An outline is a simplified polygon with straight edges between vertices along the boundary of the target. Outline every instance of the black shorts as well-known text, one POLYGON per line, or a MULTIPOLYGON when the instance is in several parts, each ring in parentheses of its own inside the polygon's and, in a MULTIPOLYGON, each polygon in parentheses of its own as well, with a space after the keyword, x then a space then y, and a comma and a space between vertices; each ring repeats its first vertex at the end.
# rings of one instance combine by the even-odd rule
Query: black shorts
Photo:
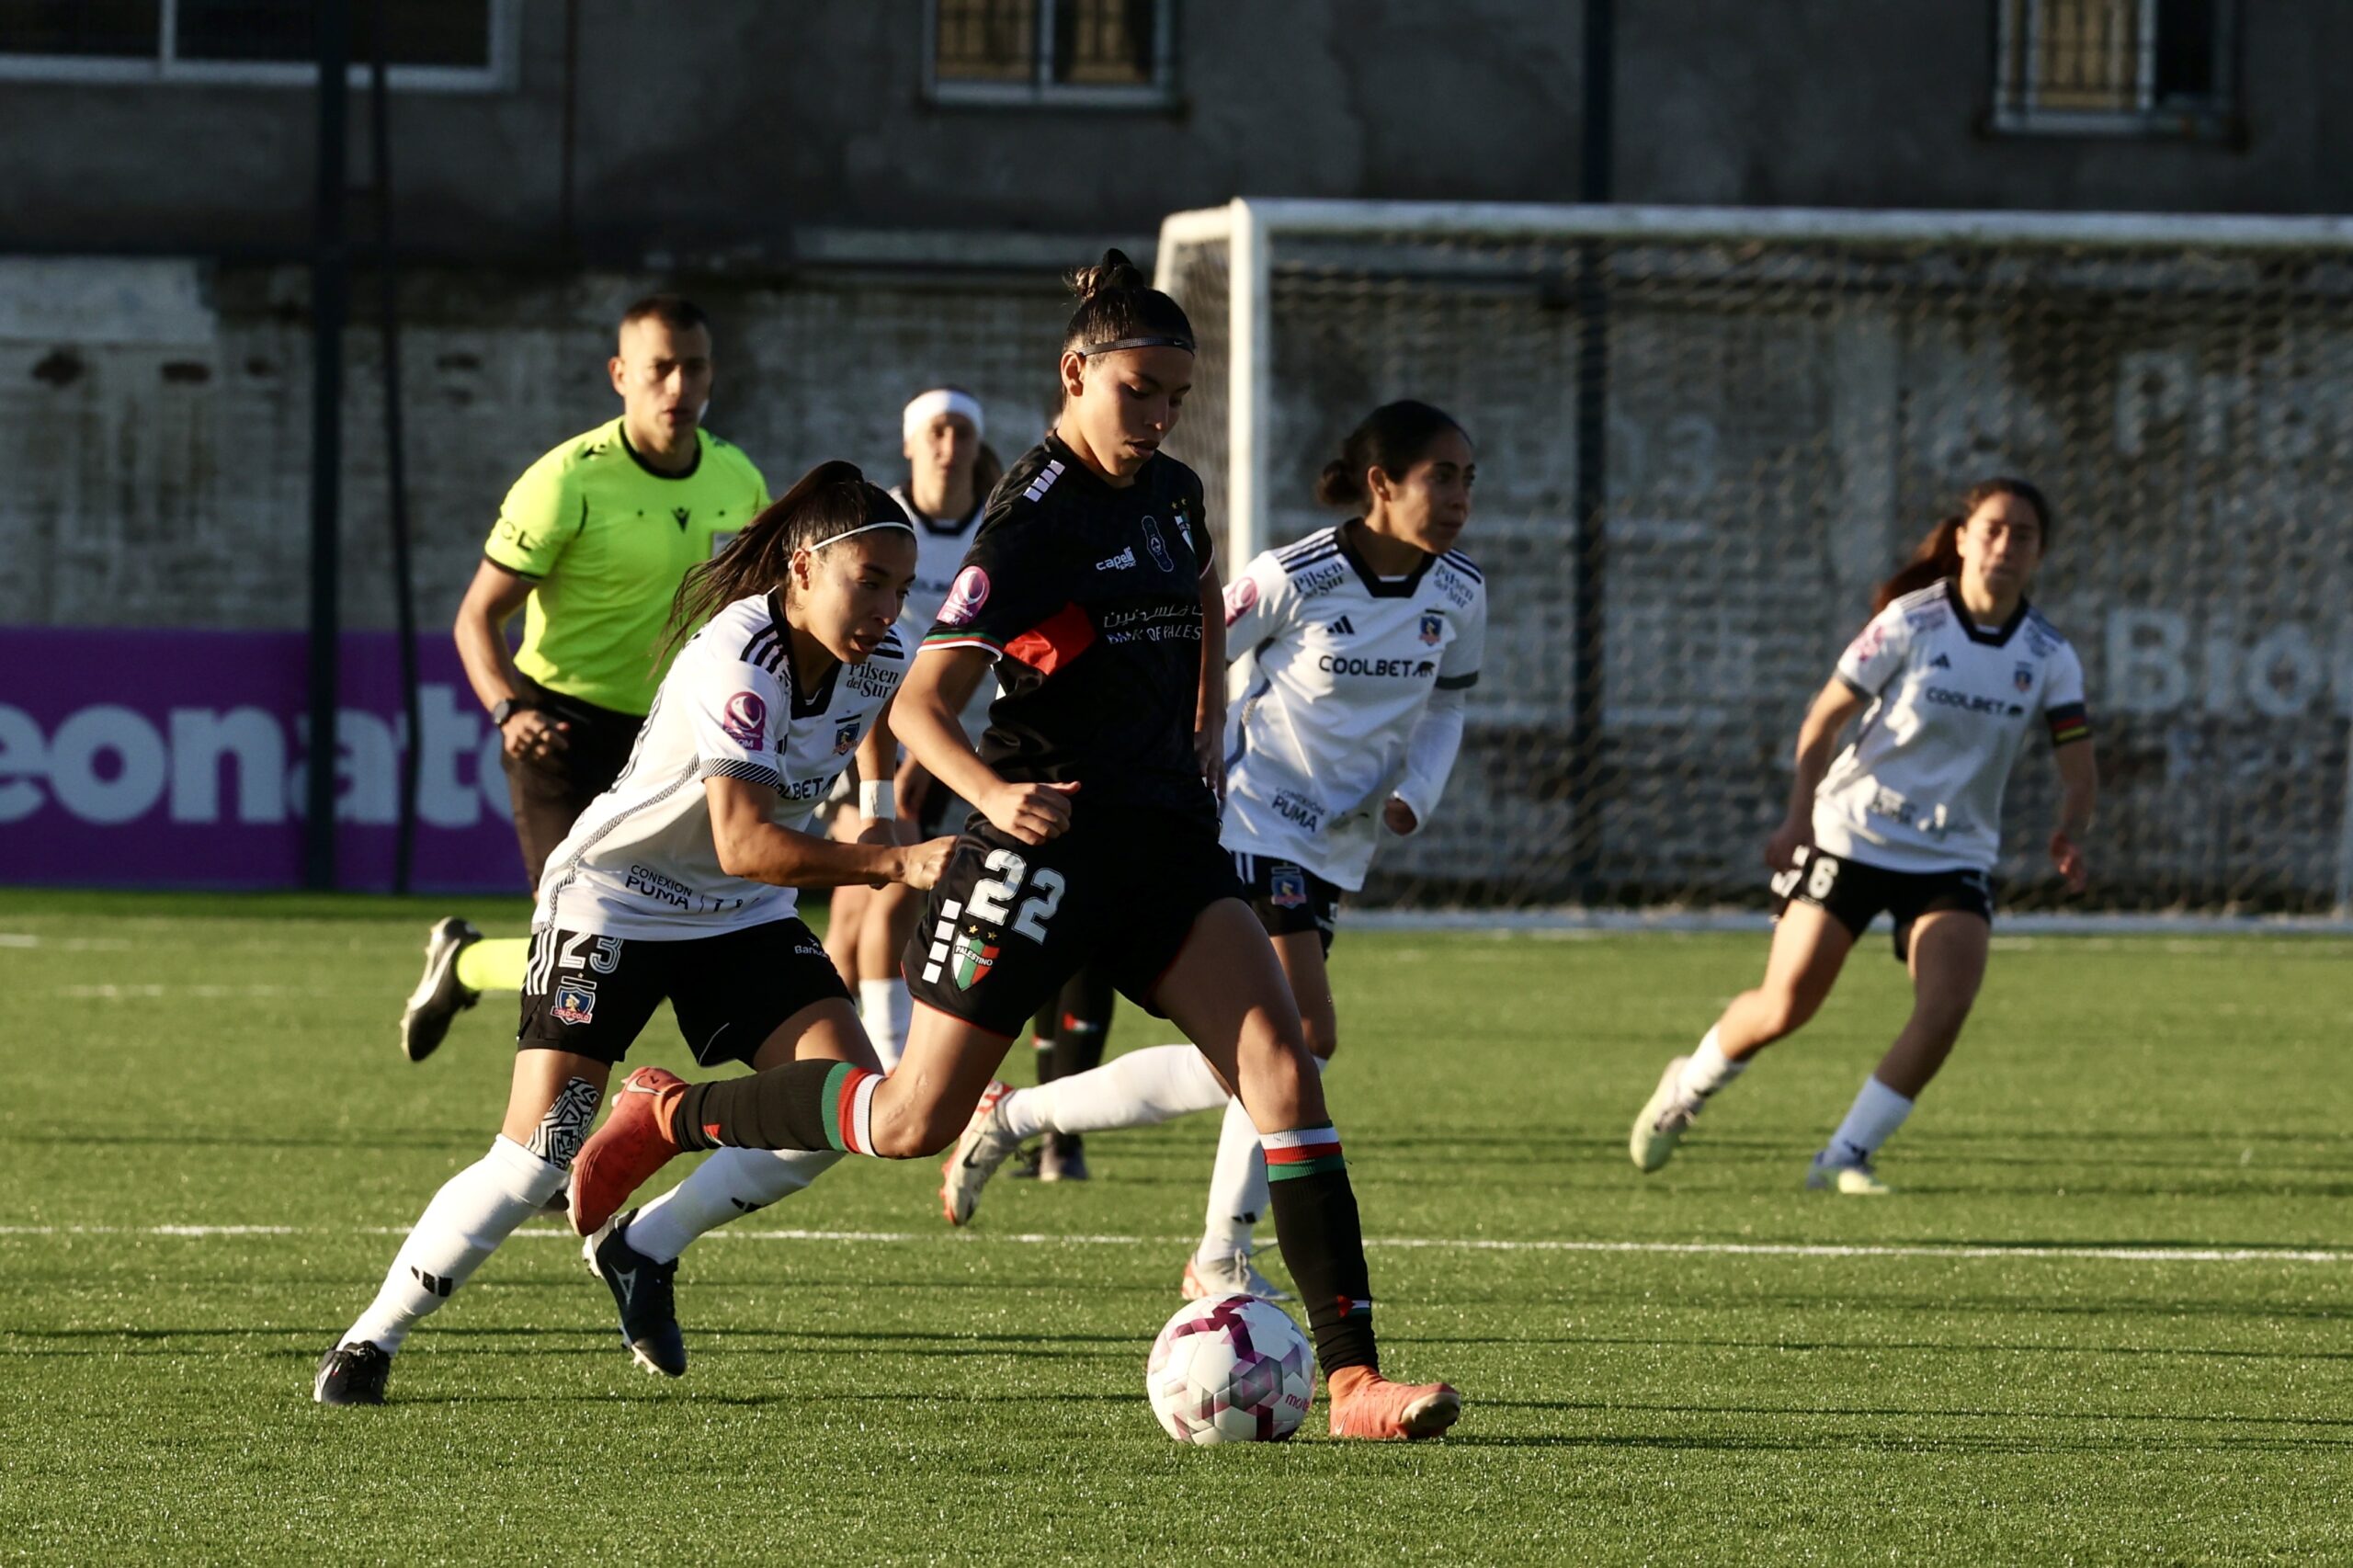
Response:
POLYGON ((611 785, 626 767, 643 719, 580 701, 519 676, 518 706, 536 709, 551 721, 568 723, 566 748, 547 759, 519 759, 502 750, 502 765, 507 778, 513 816, 529 881, 534 893, 546 862, 568 834, 579 815, 611 785))
POLYGON ((952 833, 960 833, 971 824, 973 814, 971 807, 952 791, 934 779, 926 790, 923 803, 915 819, 922 838, 928 839, 952 833))
POLYGON ((1232 852, 1236 870, 1247 889, 1250 905, 1271 937, 1315 931, 1320 937, 1324 952, 1328 956, 1335 937, 1336 906, 1341 889, 1295 862, 1242 851, 1232 852))
POLYGON ((1809 848, 1800 848, 1798 865, 1772 879, 1776 917, 1793 901, 1823 907, 1858 939, 1880 912, 1890 912, 1894 919, 1893 950, 1899 962, 1907 960, 1911 928, 1919 916, 1934 912, 1959 911, 1972 914, 1991 925, 1994 913, 1994 893, 1989 872, 1977 869, 1951 869, 1926 872, 1896 871, 1809 848))
POLYGON ((696 939, 623 938, 545 927, 534 932, 521 1006, 517 1049, 556 1049, 618 1064, 664 1000, 671 1001, 678 1027, 697 1062, 706 1067, 730 1061, 747 1063, 779 1026, 803 1008, 828 999, 848 1000, 848 992, 816 937, 797 918, 786 918, 696 939))
POLYGON ((1217 837, 1215 822, 1149 808, 1080 803, 1069 832, 1041 846, 1025 846, 976 815, 966 824, 939 884, 929 894, 903 961, 911 994, 917 1001, 995 1034, 1013 1039, 1072 975, 1089 963, 1101 964, 1117 990, 1158 1017, 1153 995, 1202 910, 1222 899, 1248 897, 1217 837))

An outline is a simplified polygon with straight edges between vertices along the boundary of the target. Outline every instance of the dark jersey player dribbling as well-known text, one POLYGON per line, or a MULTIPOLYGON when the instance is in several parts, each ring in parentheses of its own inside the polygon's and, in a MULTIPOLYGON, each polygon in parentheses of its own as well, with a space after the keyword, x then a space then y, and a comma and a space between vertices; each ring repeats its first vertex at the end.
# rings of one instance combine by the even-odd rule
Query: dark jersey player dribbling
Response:
POLYGON ((1215 800, 1223 718, 1223 605, 1195 476, 1158 450, 1194 372, 1190 326, 1180 309, 1114 251, 1073 280, 1081 297, 1059 357, 1064 403, 1052 434, 1008 473, 949 602, 898 696, 892 723, 920 763, 986 819, 967 828, 921 917, 905 963, 918 1006, 902 1063, 889 1078, 847 1064, 790 1063, 745 1078, 688 1085, 654 1068, 633 1073, 574 1171, 573 1222, 593 1228, 676 1153, 715 1146, 831 1148, 905 1159, 944 1151, 972 1118, 1022 1021, 1082 962, 1099 960, 1138 1005, 1175 1020, 1243 1099, 1266 1145, 1279 1242, 1308 1310, 1338 1437, 1422 1437, 1445 1430, 1460 1415, 1461 1397, 1444 1384, 1400 1385, 1380 1376, 1358 1207, 1289 986, 1217 836, 1215 800), (977 756, 955 717, 992 661, 1006 688, 977 756))

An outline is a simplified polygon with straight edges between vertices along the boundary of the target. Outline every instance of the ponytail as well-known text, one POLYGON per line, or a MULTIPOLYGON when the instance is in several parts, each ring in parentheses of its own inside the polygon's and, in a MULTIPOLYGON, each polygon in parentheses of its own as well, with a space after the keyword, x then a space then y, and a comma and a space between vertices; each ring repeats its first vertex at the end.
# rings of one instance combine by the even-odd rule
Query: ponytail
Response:
POLYGON ((777 588, 788 581, 794 554, 869 527, 899 527, 914 532, 904 511, 886 491, 868 482, 858 466, 839 460, 824 462, 808 472, 782 496, 762 510, 720 554, 689 569, 676 590, 656 662, 667 662, 703 621, 732 602, 777 588))
POLYGON ((1957 539, 1970 517, 1987 501, 2001 495, 2015 496, 2033 508, 2040 525, 2043 548, 2048 549, 2052 532, 2052 515, 2046 498, 2037 487, 2021 479, 2004 476, 1983 481, 1964 493, 1957 511, 1938 521, 1921 540, 1909 558, 1894 574, 1876 585, 1871 611, 1875 616, 1898 598, 1958 574, 1961 565, 1957 539))

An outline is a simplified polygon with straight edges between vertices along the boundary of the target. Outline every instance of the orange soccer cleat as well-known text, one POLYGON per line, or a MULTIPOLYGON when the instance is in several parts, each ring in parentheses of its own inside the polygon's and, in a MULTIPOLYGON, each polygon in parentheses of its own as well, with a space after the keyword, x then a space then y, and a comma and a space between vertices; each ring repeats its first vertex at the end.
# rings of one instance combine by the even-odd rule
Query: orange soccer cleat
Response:
POLYGON ((1419 1385, 1394 1383, 1370 1368, 1351 1367, 1334 1371, 1328 1381, 1329 1429, 1333 1437, 1377 1440, 1416 1439, 1441 1435, 1458 1420, 1462 1411, 1460 1393, 1443 1382, 1419 1385))
POLYGON ((657 1067, 642 1067, 629 1073, 613 1097, 610 1112, 602 1127, 586 1142, 574 1162, 570 1184, 570 1217, 573 1229, 580 1235, 593 1235, 626 1204, 635 1190, 681 1152, 670 1131, 671 1115, 688 1085, 675 1074, 657 1067))

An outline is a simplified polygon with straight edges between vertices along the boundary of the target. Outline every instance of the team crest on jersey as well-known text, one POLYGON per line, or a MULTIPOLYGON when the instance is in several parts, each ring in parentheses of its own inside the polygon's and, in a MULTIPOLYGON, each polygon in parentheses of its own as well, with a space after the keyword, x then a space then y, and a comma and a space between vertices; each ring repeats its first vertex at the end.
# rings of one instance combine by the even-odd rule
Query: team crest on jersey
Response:
POLYGON ((764 699, 756 693, 743 689, 731 697, 725 704, 721 720, 722 731, 732 740, 750 751, 759 751, 765 747, 765 724, 767 714, 764 699))
POLYGON ((1420 618, 1419 636, 1424 644, 1435 646, 1441 642, 1443 635, 1443 618, 1438 612, 1424 612, 1420 618))
POLYGON ((1269 902, 1277 907, 1286 909, 1304 908, 1309 899, 1303 872, 1299 867, 1285 865, 1271 868, 1269 871, 1269 902))
POLYGON ((859 738, 859 724, 855 719, 839 723, 837 730, 834 751, 835 756, 847 755, 855 750, 859 738))
POLYGON ((2030 691, 2034 678, 2034 668, 2031 664, 2021 662, 2016 667, 2014 673, 2014 685, 2017 690, 2022 694, 2030 691))
POLYGON ((985 941, 977 932, 968 931, 959 936, 952 952, 954 980, 960 989, 969 989, 978 984, 992 970, 1000 953, 999 946, 985 941))
POLYGON ((593 982, 584 979, 566 979, 556 982, 551 999, 551 1017, 560 1023, 585 1027, 592 1022, 597 990, 593 982))
POLYGON ((979 565, 967 565, 954 579, 938 616, 940 624, 957 627, 971 624, 988 599, 991 585, 986 572, 979 565))

